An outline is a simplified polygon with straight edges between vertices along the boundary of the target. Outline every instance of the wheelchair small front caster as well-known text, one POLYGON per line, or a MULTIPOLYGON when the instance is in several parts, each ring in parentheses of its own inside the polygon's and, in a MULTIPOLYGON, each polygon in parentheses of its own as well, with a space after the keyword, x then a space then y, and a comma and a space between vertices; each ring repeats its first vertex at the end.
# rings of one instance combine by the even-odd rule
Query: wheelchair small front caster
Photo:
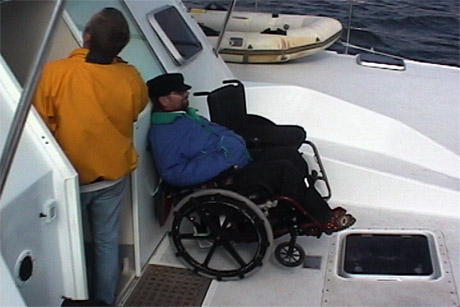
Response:
POLYGON ((295 267, 301 265, 304 261, 305 257, 305 253, 302 247, 296 243, 291 246, 291 242, 284 242, 279 244, 275 250, 275 256, 278 262, 285 266, 290 267, 295 267))

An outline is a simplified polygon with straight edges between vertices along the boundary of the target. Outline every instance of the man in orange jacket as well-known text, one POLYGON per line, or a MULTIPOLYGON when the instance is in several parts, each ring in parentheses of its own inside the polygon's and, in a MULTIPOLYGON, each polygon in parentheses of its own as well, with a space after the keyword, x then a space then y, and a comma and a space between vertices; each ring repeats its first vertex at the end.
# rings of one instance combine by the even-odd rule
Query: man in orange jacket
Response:
POLYGON ((137 165, 137 154, 133 145, 133 123, 148 101, 146 86, 137 70, 117 56, 129 41, 129 30, 127 22, 121 12, 113 8, 106 8, 92 16, 84 30, 83 35, 84 47, 73 51, 68 58, 48 63, 45 67, 34 98, 34 106, 61 146, 63 150, 79 174, 81 207, 87 208, 94 245, 94 254, 95 268, 93 274, 93 292, 92 299, 103 304, 113 304, 119 275, 118 254, 119 217, 127 176, 137 165))

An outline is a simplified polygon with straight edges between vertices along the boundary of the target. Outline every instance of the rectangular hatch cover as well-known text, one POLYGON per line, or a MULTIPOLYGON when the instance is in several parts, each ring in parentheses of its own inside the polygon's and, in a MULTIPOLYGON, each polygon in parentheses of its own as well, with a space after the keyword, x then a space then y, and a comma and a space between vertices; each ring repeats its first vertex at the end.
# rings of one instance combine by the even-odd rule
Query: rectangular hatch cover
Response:
POLYGON ((428 239, 425 235, 419 234, 414 235, 404 234, 350 234, 345 238, 344 264, 343 269, 345 273, 352 274, 400 275, 411 276, 428 276, 432 275, 434 271, 430 252, 428 239))
POLYGON ((369 229, 352 229, 333 234, 330 241, 326 264, 324 285, 321 305, 325 307, 362 306, 384 307, 389 306, 400 307, 415 306, 459 306, 459 300, 452 272, 451 261, 442 232, 436 230, 414 229, 369 229))

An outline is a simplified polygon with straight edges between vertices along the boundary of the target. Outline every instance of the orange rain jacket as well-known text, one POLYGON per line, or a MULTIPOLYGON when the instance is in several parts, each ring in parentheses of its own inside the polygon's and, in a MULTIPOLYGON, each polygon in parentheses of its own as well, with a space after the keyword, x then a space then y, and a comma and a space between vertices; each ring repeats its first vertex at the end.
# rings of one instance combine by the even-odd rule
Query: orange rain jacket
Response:
POLYGON ((117 57, 112 64, 104 65, 85 62, 88 49, 80 48, 73 51, 68 58, 55 61, 48 63, 43 70, 41 79, 38 85, 33 102, 37 110, 57 140, 79 174, 80 184, 86 184, 99 180, 115 180, 130 173, 137 165, 137 154, 133 145, 133 123, 148 101, 146 85, 135 67, 117 57))

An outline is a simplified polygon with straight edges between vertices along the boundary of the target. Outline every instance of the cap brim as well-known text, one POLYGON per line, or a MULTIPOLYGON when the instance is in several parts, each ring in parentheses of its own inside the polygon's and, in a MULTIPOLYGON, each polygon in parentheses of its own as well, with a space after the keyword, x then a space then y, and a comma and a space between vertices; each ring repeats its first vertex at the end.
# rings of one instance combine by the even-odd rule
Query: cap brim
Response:
POLYGON ((183 84, 180 89, 181 91, 185 91, 191 89, 191 86, 186 84, 183 84))

